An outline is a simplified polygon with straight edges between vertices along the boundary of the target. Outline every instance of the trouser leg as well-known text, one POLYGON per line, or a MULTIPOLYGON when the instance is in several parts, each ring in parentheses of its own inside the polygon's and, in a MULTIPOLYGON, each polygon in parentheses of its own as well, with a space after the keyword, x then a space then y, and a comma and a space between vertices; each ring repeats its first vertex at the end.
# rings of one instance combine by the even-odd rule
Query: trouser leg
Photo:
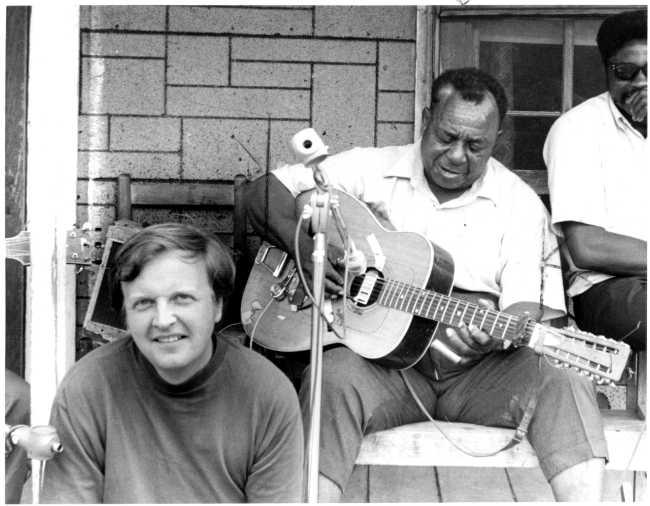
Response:
POLYGON ((512 351, 492 353, 463 374, 436 384, 437 401, 436 418, 493 426, 516 427, 522 419, 531 395, 537 395, 536 407, 528 429, 527 437, 537 454, 542 470, 548 480, 563 470, 594 457, 608 457, 602 422, 595 397, 595 389, 590 381, 571 370, 555 367, 527 347, 512 351))
MULTIPOLYGON (((326 351, 323 356, 323 379, 320 440, 319 471, 343 490, 353 469, 363 436, 369 433, 425 419, 407 389, 398 371, 385 368, 362 358, 343 347, 326 351)), ((412 368, 404 372, 426 407, 432 411, 436 402, 433 390, 427 379, 412 368)), ((305 421, 309 420, 309 368, 304 373, 299 396, 305 421)))
POLYGON ((573 298, 576 321, 580 329, 597 334, 601 334, 607 337, 627 342, 634 350, 645 350, 647 337, 647 278, 638 276, 618 277, 611 278, 595 285, 585 292, 573 298))

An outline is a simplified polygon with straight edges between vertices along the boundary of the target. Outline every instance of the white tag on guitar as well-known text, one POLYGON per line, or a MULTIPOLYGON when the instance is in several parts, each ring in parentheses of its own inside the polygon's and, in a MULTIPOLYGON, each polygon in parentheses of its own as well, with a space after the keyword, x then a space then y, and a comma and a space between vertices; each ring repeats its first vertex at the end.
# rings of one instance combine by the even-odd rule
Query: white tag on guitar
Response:
POLYGON ((384 255, 378 240, 374 234, 370 234, 366 236, 366 240, 374 257, 374 267, 380 271, 382 271, 384 267, 386 259, 385 255, 384 255))

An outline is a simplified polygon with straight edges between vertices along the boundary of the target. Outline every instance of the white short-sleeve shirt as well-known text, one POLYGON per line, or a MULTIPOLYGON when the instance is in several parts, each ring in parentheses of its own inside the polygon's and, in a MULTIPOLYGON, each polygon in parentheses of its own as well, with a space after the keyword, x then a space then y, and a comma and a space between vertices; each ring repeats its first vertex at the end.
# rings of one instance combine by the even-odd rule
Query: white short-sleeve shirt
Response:
MULTIPOLYGON (((646 204, 648 183, 648 149, 646 140, 626 119, 615 105, 609 93, 605 92, 584 102, 562 115, 552 126, 546 140, 543 153, 548 172, 553 228, 558 235, 563 235, 558 224, 567 221, 574 221, 599 226, 610 232, 647 240, 648 217, 646 204)), ((573 296, 582 293, 595 284, 611 277, 606 273, 576 269, 567 248, 563 246, 570 272, 568 295, 573 296)))
MULTIPOLYGON (((540 286, 544 286, 542 301, 545 306, 556 310, 546 318, 557 317, 565 311, 563 288, 555 236, 551 233, 548 213, 534 191, 517 176, 493 158, 489 160, 485 174, 462 196, 441 204, 431 191, 424 176, 419 142, 410 145, 379 148, 357 148, 329 157, 320 165, 332 185, 350 193, 371 206, 387 211, 391 223, 396 230, 417 232, 449 252, 455 263, 454 286, 463 290, 491 293, 499 299, 499 308, 503 309, 516 302, 540 302, 540 286)), ((295 195, 314 187, 312 170, 302 165, 286 165, 274 171, 275 176, 295 195)))

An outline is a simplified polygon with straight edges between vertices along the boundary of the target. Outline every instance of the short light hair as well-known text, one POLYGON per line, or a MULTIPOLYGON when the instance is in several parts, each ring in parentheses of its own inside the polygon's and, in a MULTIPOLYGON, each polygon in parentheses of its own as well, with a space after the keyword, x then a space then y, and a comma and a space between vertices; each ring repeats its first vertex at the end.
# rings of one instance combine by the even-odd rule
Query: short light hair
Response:
POLYGON ((221 297, 226 298, 232 293, 235 281, 235 264, 227 248, 217 237, 210 235, 191 225, 176 223, 164 223, 147 227, 137 233, 127 240, 120 248, 117 253, 111 275, 111 295, 113 307, 121 308, 123 300, 121 286, 121 282, 130 282, 137 278, 147 264, 164 253, 172 251, 177 251, 191 259, 201 259, 205 262, 208 279, 215 297, 221 297))

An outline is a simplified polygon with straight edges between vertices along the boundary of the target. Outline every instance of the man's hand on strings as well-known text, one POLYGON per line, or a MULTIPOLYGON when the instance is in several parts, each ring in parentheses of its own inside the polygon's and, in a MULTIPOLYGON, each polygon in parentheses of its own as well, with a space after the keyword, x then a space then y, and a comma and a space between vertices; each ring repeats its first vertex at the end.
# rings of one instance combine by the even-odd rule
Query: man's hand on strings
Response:
MULTIPOLYGON (((502 347, 502 341, 494 338, 487 333, 480 329, 475 325, 468 325, 461 323, 460 327, 454 328, 450 327, 446 328, 444 334, 437 338, 442 346, 446 346, 457 358, 451 359, 459 365, 466 365, 471 364, 481 359, 484 355, 502 347)), ((478 305, 490 310, 494 310, 495 306, 493 302, 486 299, 478 299, 478 305)))

